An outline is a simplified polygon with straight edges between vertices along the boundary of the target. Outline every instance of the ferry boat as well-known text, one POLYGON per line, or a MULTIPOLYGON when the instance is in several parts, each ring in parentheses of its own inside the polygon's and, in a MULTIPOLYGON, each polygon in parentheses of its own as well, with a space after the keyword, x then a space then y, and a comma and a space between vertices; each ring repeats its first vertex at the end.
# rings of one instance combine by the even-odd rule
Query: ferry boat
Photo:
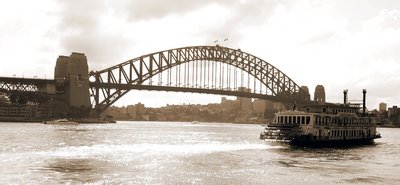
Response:
POLYGON ((340 104, 316 102, 301 106, 298 110, 293 110, 276 113, 275 117, 271 123, 266 124, 264 131, 260 133, 260 139, 269 139, 289 142, 295 145, 324 145, 328 146, 347 145, 372 143, 374 139, 381 137, 377 130, 377 123, 379 119, 375 117, 366 114, 365 109, 365 96, 366 90, 363 90, 364 95, 362 111, 361 110, 360 104, 355 104, 347 103, 347 90, 345 94, 344 103, 340 104))

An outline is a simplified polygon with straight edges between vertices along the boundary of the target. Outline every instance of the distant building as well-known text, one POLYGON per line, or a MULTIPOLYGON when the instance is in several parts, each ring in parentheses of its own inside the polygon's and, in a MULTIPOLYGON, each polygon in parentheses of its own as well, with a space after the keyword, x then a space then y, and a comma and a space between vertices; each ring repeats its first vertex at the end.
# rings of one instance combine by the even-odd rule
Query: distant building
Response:
POLYGON ((137 117, 137 111, 136 106, 132 105, 128 105, 126 108, 126 110, 128 118, 132 119, 136 119, 137 117))
POLYGON ((387 111, 387 104, 383 102, 382 101, 379 105, 379 112, 382 113, 387 111))
POLYGON ((221 104, 225 102, 226 100, 227 102, 227 98, 225 97, 221 97, 221 104))
POLYGON ((229 111, 235 111, 239 110, 240 106, 240 100, 228 100, 225 98, 221 103, 222 110, 223 109, 229 111))
POLYGON ((254 113, 263 115, 265 112, 266 107, 266 103, 265 100, 264 100, 257 99, 253 101, 253 111, 254 113))
POLYGON ((44 105, 32 105, 24 104, 26 105, 5 104, 1 104, 0 107, 0 121, 42 121, 53 117, 53 112, 52 108, 44 105))
POLYGON ((142 115, 146 113, 146 109, 144 105, 145 104, 141 104, 140 102, 135 105, 136 109, 136 114, 138 115, 142 115))
POLYGON ((393 106, 392 108, 388 108, 388 116, 389 120, 393 122, 395 124, 400 124, 400 108, 396 107, 398 106, 393 106))
POLYGON ((326 99, 325 101, 325 93, 324 86, 322 85, 317 85, 314 92, 314 101, 317 102, 325 103, 326 99))
MULTIPOLYGON (((240 103, 240 110, 243 111, 251 111, 253 107, 252 103, 252 99, 251 98, 241 97, 237 97, 237 101, 238 99, 240 103)), ((251 91, 252 90, 245 87, 239 87, 238 90, 240 92, 245 92, 250 93, 251 91)))

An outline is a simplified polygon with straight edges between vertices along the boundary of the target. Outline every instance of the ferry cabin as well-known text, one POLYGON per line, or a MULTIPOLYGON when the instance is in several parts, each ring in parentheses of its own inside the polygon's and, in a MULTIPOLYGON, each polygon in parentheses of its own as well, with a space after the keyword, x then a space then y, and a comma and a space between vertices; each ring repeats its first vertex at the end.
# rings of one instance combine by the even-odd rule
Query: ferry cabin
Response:
POLYGON ((282 113, 278 113, 274 119, 271 126, 276 125, 292 125, 297 128, 295 130, 295 136, 305 136, 312 137, 308 139, 317 140, 352 140, 374 138, 376 134, 376 126, 371 117, 359 117, 354 113, 350 111, 348 113, 344 112, 340 112, 336 114, 316 113, 310 113, 299 111, 290 111, 282 113))

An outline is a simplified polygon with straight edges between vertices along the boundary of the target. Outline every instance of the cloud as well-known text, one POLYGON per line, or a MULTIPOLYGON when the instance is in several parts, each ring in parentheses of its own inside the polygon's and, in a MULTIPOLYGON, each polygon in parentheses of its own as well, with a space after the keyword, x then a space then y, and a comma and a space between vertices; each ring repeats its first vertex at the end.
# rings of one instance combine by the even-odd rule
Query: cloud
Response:
MULTIPOLYGON (((223 40, 229 37, 228 42, 232 45, 237 45, 243 36, 242 29, 264 23, 273 12, 274 8, 285 1, 265 1, 261 0, 247 1, 234 1, 224 0, 214 1, 210 0, 200 1, 174 0, 173 1, 155 0, 139 1, 119 0, 115 1, 105 0, 90 0, 86 1, 75 0, 59 1, 57 11, 58 23, 56 28, 52 34, 58 41, 65 54, 74 51, 87 53, 92 67, 98 69, 122 62, 132 56, 128 56, 127 52, 138 47, 146 47, 156 44, 160 46, 171 46, 164 42, 172 42, 166 38, 171 38, 177 43, 184 43, 180 39, 197 37, 198 42, 205 44, 210 44, 215 40, 223 40)), ((199 43, 188 43, 195 45, 199 43)))
POLYGON ((109 8, 106 1, 88 0, 89 1, 72 0, 67 1, 59 1, 59 8, 57 16, 59 20, 57 26, 52 35, 58 39, 60 47, 67 53, 61 53, 64 55, 68 55, 69 53, 74 51, 86 53, 90 62, 90 66, 97 69, 111 65, 108 63, 114 63, 116 64, 123 61, 118 60, 118 53, 126 49, 129 45, 133 45, 130 38, 125 36, 123 30, 120 29, 113 24, 107 24, 113 20, 108 19, 109 12, 109 8))
POLYGON ((115 7, 115 14, 119 14, 124 16, 130 21, 136 21, 152 19, 158 19, 162 18, 166 16, 173 15, 189 13, 198 9, 200 9, 211 4, 222 4, 229 5, 231 1, 227 0, 221 0, 217 1, 207 0, 198 1, 184 0, 167 0, 169 1, 161 0, 144 0, 146 1, 138 0, 127 1, 121 0, 114 1, 108 5, 115 7))
POLYGON ((267 1, 261 0, 254 0, 252 1, 234 1, 222 8, 226 10, 224 17, 217 17, 213 18, 218 21, 209 21, 209 25, 204 27, 204 29, 199 32, 199 36, 203 37, 206 40, 215 40, 229 38, 229 44, 234 46, 238 46, 238 45, 246 35, 248 33, 242 32, 245 30, 253 27, 257 27, 266 23, 269 19, 274 13, 275 9, 281 5, 290 5, 285 1, 275 1, 271 0, 267 1))

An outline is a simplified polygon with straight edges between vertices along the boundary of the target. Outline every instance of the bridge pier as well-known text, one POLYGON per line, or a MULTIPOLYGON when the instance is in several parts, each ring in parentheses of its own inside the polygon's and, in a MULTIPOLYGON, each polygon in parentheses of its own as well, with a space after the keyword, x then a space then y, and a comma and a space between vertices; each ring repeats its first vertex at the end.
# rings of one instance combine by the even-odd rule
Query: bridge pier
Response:
POLYGON ((56 64, 54 78, 56 80, 67 80, 66 86, 64 86, 64 92, 66 103, 70 106, 78 108, 83 108, 81 107, 87 108, 91 107, 90 100, 89 90, 88 65, 86 56, 82 53, 73 52, 70 56, 59 56, 56 64))

